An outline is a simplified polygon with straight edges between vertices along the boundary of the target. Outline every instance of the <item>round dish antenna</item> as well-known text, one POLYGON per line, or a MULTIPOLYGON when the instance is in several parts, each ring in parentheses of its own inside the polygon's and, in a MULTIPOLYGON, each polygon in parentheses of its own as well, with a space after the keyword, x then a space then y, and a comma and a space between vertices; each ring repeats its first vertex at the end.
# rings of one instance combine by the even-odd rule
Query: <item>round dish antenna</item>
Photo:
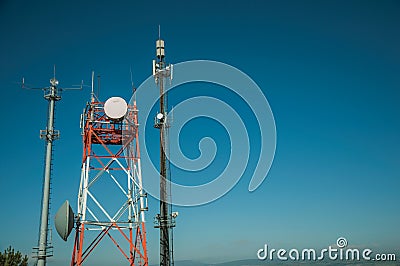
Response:
POLYGON ((70 206, 68 201, 65 201, 64 203, 57 212, 55 218, 55 224, 56 230, 60 237, 65 241, 66 241, 74 226, 74 214, 71 207, 70 206))
POLYGON ((123 98, 119 97, 111 97, 105 102, 104 107, 105 114, 110 118, 116 120, 123 118, 127 112, 128 107, 126 102, 123 98))
POLYGON ((164 115, 162 113, 158 113, 156 117, 158 117, 156 118, 160 120, 163 119, 164 115))

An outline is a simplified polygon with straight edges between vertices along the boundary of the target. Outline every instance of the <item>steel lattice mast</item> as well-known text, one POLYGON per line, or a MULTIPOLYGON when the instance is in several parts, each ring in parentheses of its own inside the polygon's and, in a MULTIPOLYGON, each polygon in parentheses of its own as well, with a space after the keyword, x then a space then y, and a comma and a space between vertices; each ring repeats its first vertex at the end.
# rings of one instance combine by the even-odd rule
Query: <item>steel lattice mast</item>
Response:
POLYGON ((172 79, 172 65, 167 65, 165 62, 165 58, 164 41, 159 38, 156 42, 156 60, 153 60, 153 74, 155 81, 159 88, 160 96, 160 110, 156 117, 154 127, 160 129, 160 212, 155 218, 156 225, 155 227, 160 229, 160 266, 167 266, 174 265, 173 254, 173 248, 172 229, 175 225, 175 219, 176 215, 172 215, 170 203, 170 190, 168 184, 170 180, 168 165, 168 160, 167 156, 168 152, 168 129, 170 125, 168 119, 168 109, 167 94, 165 91, 165 83, 166 79, 172 79))
POLYGON ((76 231, 74 247, 72 255, 71 265, 82 266, 88 257, 104 238, 109 238, 116 246, 119 251, 126 260, 127 265, 148 265, 148 260, 146 242, 145 213, 147 209, 147 196, 142 187, 142 179, 138 133, 138 111, 136 107, 136 101, 129 105, 119 97, 113 97, 109 99, 104 103, 99 101, 93 92, 93 73, 92 78, 92 92, 91 101, 87 105, 81 120, 83 140, 83 153, 80 184, 78 195, 78 212, 76 222, 76 231), (110 117, 105 107, 108 102, 112 105, 116 98, 121 99, 126 106, 126 113, 120 117, 110 117), (111 185, 102 186, 101 181, 108 181, 115 188, 115 192, 110 195, 111 185), (91 236, 91 241, 86 240, 91 236))

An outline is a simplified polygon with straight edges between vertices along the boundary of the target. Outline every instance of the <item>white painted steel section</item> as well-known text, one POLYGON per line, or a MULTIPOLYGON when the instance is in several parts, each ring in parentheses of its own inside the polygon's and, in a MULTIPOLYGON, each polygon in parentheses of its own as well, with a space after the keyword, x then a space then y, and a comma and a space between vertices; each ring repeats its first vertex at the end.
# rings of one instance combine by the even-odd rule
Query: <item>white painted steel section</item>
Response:
POLYGON ((90 197, 100 209, 107 217, 111 222, 115 222, 114 221, 108 213, 92 194, 92 192, 91 194, 88 190, 87 193, 90 197))

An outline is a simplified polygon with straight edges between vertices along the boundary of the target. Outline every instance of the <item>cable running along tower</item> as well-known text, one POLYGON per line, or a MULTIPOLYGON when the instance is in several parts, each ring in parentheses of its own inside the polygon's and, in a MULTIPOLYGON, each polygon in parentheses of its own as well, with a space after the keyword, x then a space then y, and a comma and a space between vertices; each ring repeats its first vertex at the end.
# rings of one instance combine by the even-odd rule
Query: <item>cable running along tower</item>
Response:
MULTIPOLYGON (((116 252, 121 254, 127 265, 148 265, 148 260, 146 242, 145 213, 147 209, 147 194, 143 191, 138 132, 138 112, 135 99, 132 105, 128 105, 121 97, 111 97, 105 102, 100 102, 94 92, 94 73, 92 73, 92 90, 90 102, 86 106, 81 117, 81 123, 83 142, 83 152, 80 183, 78 194, 78 212, 75 218, 75 239, 71 262, 71 266, 82 266, 89 256, 104 238, 109 240, 116 245, 116 252)), ((87 265, 91 264, 89 259, 87 265)))
POLYGON ((165 90, 166 79, 172 80, 173 74, 173 65, 167 65, 165 61, 165 51, 164 42, 160 37, 160 32, 159 34, 159 38, 156 42, 156 58, 153 62, 153 76, 158 87, 160 94, 159 103, 160 109, 155 119, 155 123, 154 127, 160 130, 160 213, 155 216, 155 227, 160 229, 160 266, 167 266, 174 265, 173 254, 173 239, 172 228, 175 227, 175 219, 178 213, 176 212, 172 213, 170 202, 171 193, 170 188, 168 185, 170 180, 169 167, 169 162, 167 157, 168 151, 168 129, 170 126, 168 111, 168 103, 167 94, 165 90))

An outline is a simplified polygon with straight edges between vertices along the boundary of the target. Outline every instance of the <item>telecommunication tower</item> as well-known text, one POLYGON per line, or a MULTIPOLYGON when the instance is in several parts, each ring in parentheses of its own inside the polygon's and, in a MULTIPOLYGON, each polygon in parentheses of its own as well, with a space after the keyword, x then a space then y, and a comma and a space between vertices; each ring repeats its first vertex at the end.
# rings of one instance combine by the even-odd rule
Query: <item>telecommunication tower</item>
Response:
POLYGON ((72 229, 74 222, 76 231, 74 246, 70 266, 82 266, 89 256, 104 238, 109 238, 125 259, 128 265, 148 265, 148 260, 146 242, 145 213, 147 209, 147 194, 143 191, 138 132, 138 112, 135 99, 132 105, 128 105, 125 100, 119 97, 112 97, 104 102, 99 101, 94 92, 94 73, 92 73, 92 90, 90 102, 88 102, 81 117, 81 123, 83 143, 83 153, 80 182, 78 194, 78 210, 74 219, 72 211, 67 202, 60 209, 56 217, 56 228, 61 237, 65 240, 72 229))
POLYGON ((160 266, 167 266, 174 265, 173 252, 173 241, 172 228, 175 227, 175 219, 178 213, 176 212, 172 213, 172 209, 170 203, 171 192, 168 184, 170 180, 169 167, 169 162, 167 157, 168 151, 168 128, 170 127, 170 123, 168 113, 168 103, 167 94, 165 90, 165 83, 166 79, 172 80, 173 74, 173 65, 167 65, 165 61, 165 49, 164 42, 160 37, 160 32, 159 34, 159 38, 156 42, 156 58, 153 62, 153 76, 157 85, 158 85, 160 94, 159 103, 160 109, 156 116, 154 127, 160 130, 160 208, 160 212, 155 218, 155 227, 160 229, 160 266))
POLYGON ((59 83, 54 76, 50 81, 50 87, 44 88, 44 97, 48 102, 48 116, 46 129, 40 131, 40 138, 46 140, 45 164, 44 173, 43 190, 41 211, 40 226, 38 246, 34 248, 34 258, 37 258, 37 265, 42 266, 46 265, 46 258, 52 256, 52 245, 48 238, 49 226, 49 211, 50 201, 51 179, 52 168, 53 148, 53 141, 59 138, 59 131, 54 129, 55 102, 61 100, 60 91, 57 87, 59 83))
POLYGON ((40 224, 38 246, 33 248, 34 252, 33 257, 37 259, 35 264, 39 266, 45 266, 47 258, 53 256, 53 247, 51 243, 51 229, 49 229, 50 198, 53 160, 53 142, 58 139, 60 135, 59 130, 54 129, 55 115, 55 103, 61 99, 61 92, 65 90, 82 90, 82 84, 80 88, 58 88, 59 81, 55 78, 55 65, 54 68, 54 76, 50 80, 50 86, 43 88, 31 88, 26 86, 23 77, 22 82, 22 89, 44 90, 44 97, 48 102, 48 107, 47 126, 45 130, 40 130, 40 138, 46 140, 44 175, 43 182, 41 208, 40 224))

